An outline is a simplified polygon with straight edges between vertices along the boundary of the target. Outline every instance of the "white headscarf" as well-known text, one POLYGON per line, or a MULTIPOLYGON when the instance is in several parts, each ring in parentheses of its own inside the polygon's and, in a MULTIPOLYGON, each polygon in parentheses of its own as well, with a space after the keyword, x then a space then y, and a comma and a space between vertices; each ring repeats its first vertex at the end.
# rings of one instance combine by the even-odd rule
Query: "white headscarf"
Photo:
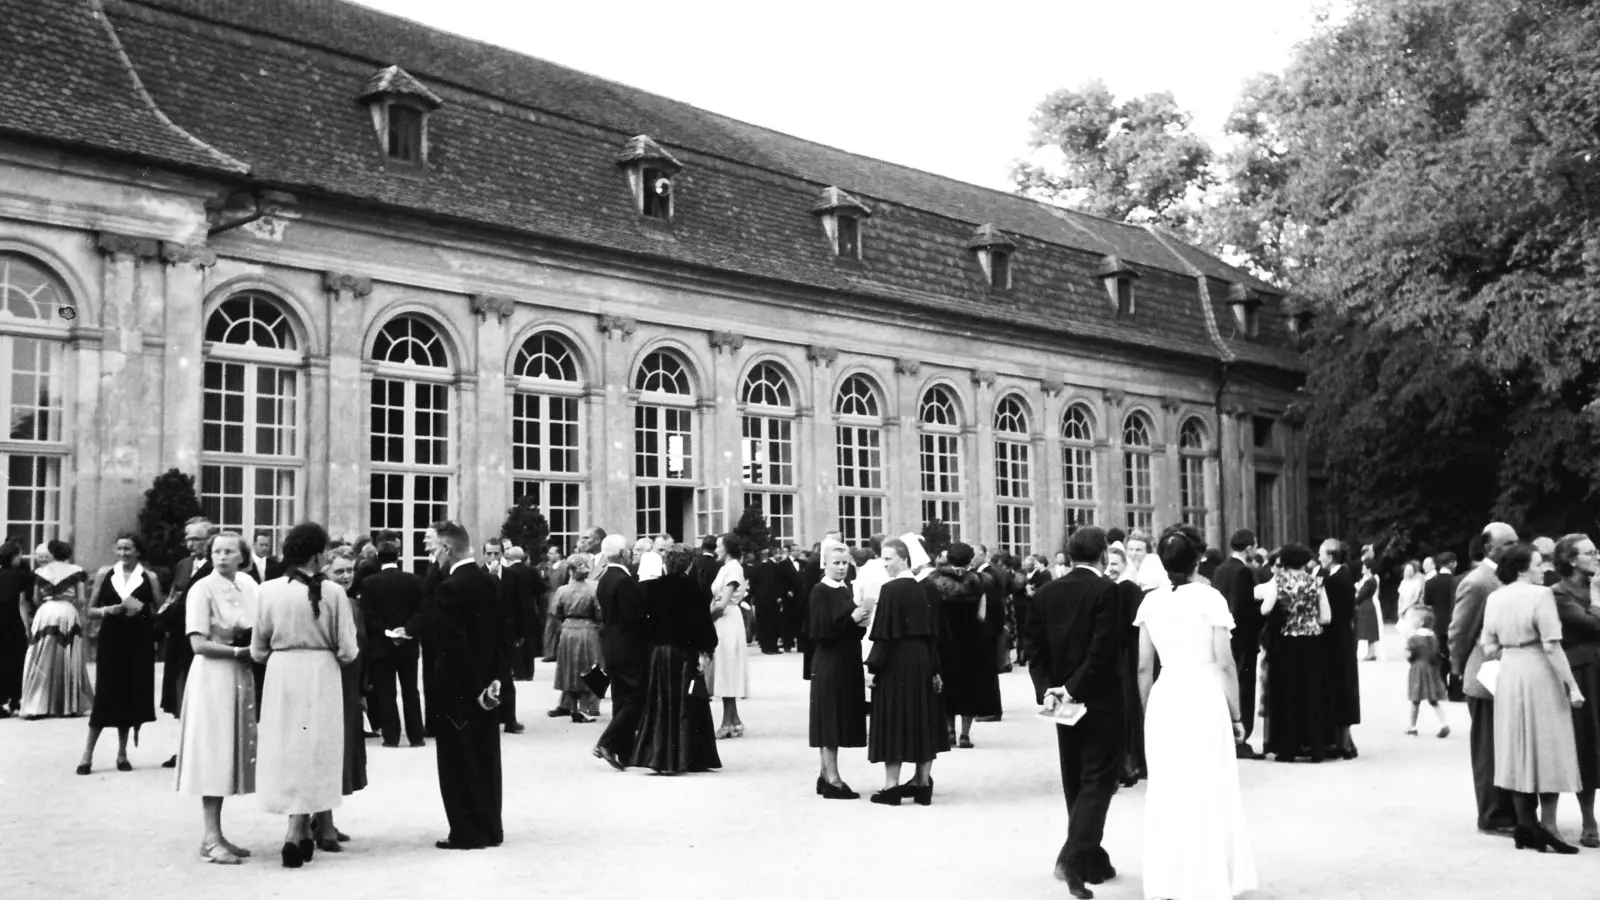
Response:
POLYGON ((908 562, 910 569, 914 571, 923 568, 932 561, 924 546, 921 536, 914 533, 908 533, 901 536, 901 540, 906 544, 909 557, 908 562))

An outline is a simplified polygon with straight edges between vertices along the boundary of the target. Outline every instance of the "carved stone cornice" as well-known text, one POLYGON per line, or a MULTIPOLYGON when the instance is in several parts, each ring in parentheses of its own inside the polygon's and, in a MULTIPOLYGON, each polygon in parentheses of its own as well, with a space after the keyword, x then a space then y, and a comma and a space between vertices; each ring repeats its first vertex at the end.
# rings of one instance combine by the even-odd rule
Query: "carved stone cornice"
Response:
POLYGON ((894 368, 897 375, 906 376, 915 376, 920 373, 921 363, 916 360, 905 358, 897 358, 894 362, 894 368))
POLYGON ((606 314, 600 316, 597 323, 599 329, 606 337, 626 341, 638 330, 638 320, 628 317, 606 314))
POLYGON ((96 233, 96 249, 104 255, 121 255, 141 260, 154 259, 160 256, 162 242, 157 239, 131 236, 110 232, 101 231, 96 233))
POLYGON ((324 290, 339 297, 349 296, 356 299, 364 298, 370 295, 373 289, 372 279, 351 274, 328 270, 323 272, 323 282, 324 290))
POLYGON ((1181 407, 1181 401, 1173 398, 1162 398, 1159 403, 1161 409, 1169 414, 1176 414, 1181 407))
POLYGON ((979 369, 981 370, 974 370, 971 374, 971 380, 976 385, 988 387, 993 387, 997 379, 997 374, 991 370, 979 369))
POLYGON ((1041 379, 1041 388, 1044 394, 1049 397, 1056 397, 1060 395, 1064 392, 1066 385, 1063 380, 1053 379, 1041 379))
POLYGON ((163 261, 170 265, 192 264, 199 268, 210 268, 217 263, 217 253, 205 244, 186 245, 162 240, 160 244, 160 255, 163 261))
POLYGON ((741 349, 745 339, 743 335, 738 334, 727 331, 712 331, 709 335, 709 342, 714 351, 718 353, 727 353, 731 354, 741 349))
POLYGON ((718 404, 715 399, 707 398, 703 398, 695 402, 694 408, 697 412, 708 414, 714 412, 717 408, 718 404))
POLYGON ((512 298, 498 295, 480 294, 469 294, 470 310, 482 320, 486 322, 488 315, 494 314, 501 323, 512 316, 515 310, 515 302, 512 298))
POLYGON ((1120 408, 1125 402, 1127 398, 1127 392, 1119 388, 1107 388, 1102 391, 1102 399, 1113 409, 1120 408))
POLYGON ((823 367, 830 367, 837 360, 839 353, 838 348, 816 345, 807 345, 806 354, 808 360, 823 367))

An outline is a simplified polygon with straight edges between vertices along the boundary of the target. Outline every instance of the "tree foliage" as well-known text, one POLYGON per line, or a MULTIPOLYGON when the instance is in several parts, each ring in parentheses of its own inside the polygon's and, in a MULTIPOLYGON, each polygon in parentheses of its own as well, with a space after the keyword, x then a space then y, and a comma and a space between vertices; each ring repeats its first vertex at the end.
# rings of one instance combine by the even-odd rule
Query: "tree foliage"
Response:
MULTIPOLYGON (((508 509, 506 519, 502 526, 500 536, 511 545, 522 548, 530 560, 538 561, 543 558, 548 544, 550 531, 548 522, 538 507, 536 495, 530 492, 522 495, 513 506, 508 509)), ((571 552, 574 548, 561 548, 564 552, 571 552)))
POLYGON ((766 518, 760 507, 752 505, 744 510, 733 532, 742 552, 758 552, 765 549, 771 549, 773 542, 770 529, 766 518))
POLYGON ((952 543, 951 531, 948 523, 939 519, 934 519, 924 523, 921 530, 921 536, 925 547, 931 558, 937 559, 940 553, 948 549, 952 543))
POLYGON ((138 515, 138 530, 146 549, 141 560, 150 567, 170 568, 189 554, 184 541, 186 521, 203 514, 195 488, 195 478, 174 468, 154 478, 152 486, 145 494, 144 503, 138 515))
POLYGON ((1029 159, 1015 161, 1012 174, 1019 193, 1111 219, 1157 224, 1185 234, 1193 230, 1196 193, 1209 185, 1210 146, 1190 131, 1191 117, 1177 105, 1172 95, 1164 92, 1118 101, 1101 81, 1091 82, 1076 90, 1062 89, 1049 94, 1035 109, 1029 159))

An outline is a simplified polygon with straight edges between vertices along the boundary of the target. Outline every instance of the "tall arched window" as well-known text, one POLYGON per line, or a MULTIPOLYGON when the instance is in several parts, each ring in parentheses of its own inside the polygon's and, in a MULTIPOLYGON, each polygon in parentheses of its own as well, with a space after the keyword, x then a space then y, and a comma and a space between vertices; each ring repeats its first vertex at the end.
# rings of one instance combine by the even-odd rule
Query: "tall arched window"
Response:
POLYGON ((865 376, 853 375, 843 380, 835 400, 837 478, 839 523, 845 542, 858 546, 872 536, 884 531, 884 492, 882 448, 883 420, 879 396, 873 384, 865 376))
POLYGON ((1066 531, 1068 535, 1079 526, 1095 524, 1096 515, 1094 431, 1092 417, 1088 410, 1079 403, 1068 407, 1063 417, 1061 431, 1062 445, 1061 449, 1063 498, 1066 531))
POLYGON ((925 392, 919 405, 920 432, 919 437, 922 504, 922 518, 925 523, 938 520, 948 524, 951 541, 962 541, 962 473, 960 421, 955 399, 947 387, 935 384, 925 392))
POLYGON ((298 519, 304 464, 301 390, 304 355, 288 313, 279 301, 264 293, 251 291, 229 297, 210 315, 205 328, 200 495, 204 514, 220 527, 251 537, 258 531, 271 531, 275 544, 298 519))
POLYGON ((432 323, 418 316, 401 315, 388 322, 379 333, 372 354, 378 369, 372 383, 371 420, 370 527, 374 530, 391 529, 403 534, 403 563, 419 573, 427 559, 424 541, 426 529, 434 522, 449 518, 454 493, 450 380, 453 374, 444 339, 432 323))
POLYGON ((681 359, 670 351, 657 350, 644 357, 634 376, 633 388, 640 393, 635 414, 636 535, 669 534, 680 540, 686 537, 687 521, 694 504, 694 407, 696 402, 688 370, 681 359))
POLYGON ((773 539, 785 544, 797 539, 793 419, 795 408, 788 378, 776 365, 763 362, 754 366, 746 377, 739 396, 743 405, 741 457, 745 509, 754 506, 763 510, 773 539))
POLYGON ((67 387, 65 365, 67 311, 75 309, 63 284, 41 264, 19 254, 0 252, 0 412, 9 424, 6 436, 0 440, 0 471, 5 477, 5 533, 25 540, 28 547, 61 536, 64 470, 72 471, 68 462, 72 449, 65 431, 67 387))
POLYGON ((998 535, 997 544, 1001 551, 1017 555, 1033 553, 1031 487, 1031 445, 1028 438, 1029 428, 1028 415, 1020 397, 1013 394, 1002 398, 997 405, 993 422, 998 535))
POLYGON ((513 502, 531 494, 548 521, 550 541, 565 553, 574 550, 581 529, 586 474, 582 409, 582 383, 577 358, 568 342, 555 332, 541 331, 529 337, 519 349, 513 362, 512 437, 513 502))
POLYGON ((1154 519, 1154 506, 1152 476, 1153 429, 1148 417, 1141 412, 1132 412, 1125 418, 1122 432, 1124 475, 1124 494, 1127 527, 1153 531, 1154 519))
POLYGON ((1204 430, 1198 418, 1190 418, 1183 423, 1179 436, 1179 480, 1181 513, 1183 522, 1197 527, 1204 535, 1207 515, 1206 503, 1205 460, 1207 449, 1204 430))

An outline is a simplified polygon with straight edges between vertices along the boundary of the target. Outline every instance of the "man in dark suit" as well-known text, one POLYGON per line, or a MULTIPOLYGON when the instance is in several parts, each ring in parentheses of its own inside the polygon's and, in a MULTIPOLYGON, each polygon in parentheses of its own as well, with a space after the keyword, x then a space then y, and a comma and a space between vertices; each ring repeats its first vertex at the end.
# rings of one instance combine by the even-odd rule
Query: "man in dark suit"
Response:
POLYGON ((1262 623, 1260 604, 1255 598, 1256 576, 1250 565, 1256 546, 1256 536, 1250 529, 1239 529, 1231 536, 1229 541, 1230 555, 1212 574, 1212 585, 1227 601, 1235 622, 1231 640, 1231 647, 1238 673, 1239 699, 1245 739, 1236 745, 1236 757, 1242 759, 1261 759, 1265 755, 1256 753, 1248 743, 1254 729, 1257 671, 1262 623))
POLYGON ((272 554, 274 542, 273 534, 270 530, 262 529, 256 531, 253 540, 252 551, 264 580, 273 580, 283 575, 285 568, 280 558, 272 554))
POLYGON ((448 838, 435 843, 441 849, 478 849, 500 845, 503 841, 501 752, 497 709, 505 666, 501 605, 498 587, 486 570, 476 565, 467 531, 455 522, 441 522, 433 528, 437 541, 436 562, 442 575, 428 611, 427 625, 436 645, 435 680, 439 703, 436 746, 440 790, 450 828, 448 838))
POLYGON ((777 654, 779 650, 779 637, 784 626, 782 620, 782 601, 779 570, 787 567, 785 563, 773 559, 769 551, 761 550, 758 555, 758 561, 746 570, 749 587, 750 600, 754 607, 756 636, 762 654, 777 654))
POLYGON ((1471 571, 1464 575, 1458 586, 1448 636, 1453 675, 1463 683, 1471 722, 1470 751, 1478 813, 1477 822, 1480 832, 1510 837, 1516 823, 1509 794, 1494 785, 1494 698, 1476 678, 1484 659, 1479 645, 1487 596, 1502 585, 1496 573, 1498 563, 1505 550, 1519 540, 1515 529, 1504 523, 1489 523, 1480 536, 1483 557, 1471 571))
POLYGON ((513 656, 513 677, 518 680, 527 681, 533 678, 536 662, 543 654, 543 621, 545 612, 543 602, 547 583, 542 573, 528 566, 524 550, 518 546, 507 547, 501 575, 506 602, 515 605, 517 613, 516 647, 513 656))
MULTIPOLYGON (((1435 556, 1436 573, 1424 582, 1422 598, 1433 613, 1436 634, 1442 636, 1448 635, 1452 618, 1457 580, 1454 574, 1457 562, 1456 554, 1446 551, 1435 556)), ((1448 681, 1452 680, 1449 641, 1440 641, 1437 662, 1441 677, 1448 681)), ((1451 684, 1451 699, 1458 702, 1465 699, 1460 693, 1460 684, 1451 684)))
POLYGON ((377 711, 376 717, 384 747, 398 747, 401 719, 395 696, 397 680, 404 712, 405 733, 412 748, 424 746, 424 727, 417 678, 424 590, 422 578, 399 568, 400 546, 398 540, 379 540, 377 544, 378 571, 362 580, 361 598, 367 631, 367 646, 373 703, 377 711))
MULTIPOLYGON (((221 529, 202 516, 186 521, 184 542, 190 554, 174 566, 172 584, 165 603, 156 613, 157 620, 164 633, 164 658, 161 700, 161 708, 175 717, 180 717, 187 675, 194 654, 185 626, 186 606, 185 599, 190 586, 212 572, 208 551, 209 542, 221 529)), ((175 768, 177 759, 175 754, 161 765, 166 768, 175 768)))
POLYGON ((518 650, 522 614, 520 606, 512 602, 505 581, 504 554, 505 542, 496 536, 484 542, 482 555, 477 563, 490 577, 496 588, 500 601, 501 618, 498 624, 503 647, 504 670, 497 675, 501 679, 500 717, 507 734, 522 734, 526 728, 517 720, 516 695, 513 659, 518 650))
POLYGON ((612 694, 612 719, 594 748, 594 755, 620 771, 625 767, 624 760, 630 756, 642 709, 642 689, 649 651, 646 612, 642 593, 627 566, 628 550, 625 539, 618 535, 609 535, 601 542, 601 554, 607 563, 596 586, 596 599, 601 611, 601 647, 612 694))
POLYGON ((1116 790, 1125 737, 1122 671, 1119 662, 1123 638, 1119 616, 1120 607, 1114 583, 1102 574, 1108 545, 1103 529, 1084 525, 1073 532, 1066 549, 1073 568, 1066 575, 1037 589, 1027 621, 1028 644, 1033 650, 1030 671, 1036 683, 1063 701, 1083 703, 1087 710, 1074 726, 1056 726, 1063 789, 1069 814, 1068 835, 1056 861, 1055 872, 1076 899, 1094 897, 1084 883, 1098 883, 1115 877, 1115 870, 1101 844, 1109 805, 1116 790))

